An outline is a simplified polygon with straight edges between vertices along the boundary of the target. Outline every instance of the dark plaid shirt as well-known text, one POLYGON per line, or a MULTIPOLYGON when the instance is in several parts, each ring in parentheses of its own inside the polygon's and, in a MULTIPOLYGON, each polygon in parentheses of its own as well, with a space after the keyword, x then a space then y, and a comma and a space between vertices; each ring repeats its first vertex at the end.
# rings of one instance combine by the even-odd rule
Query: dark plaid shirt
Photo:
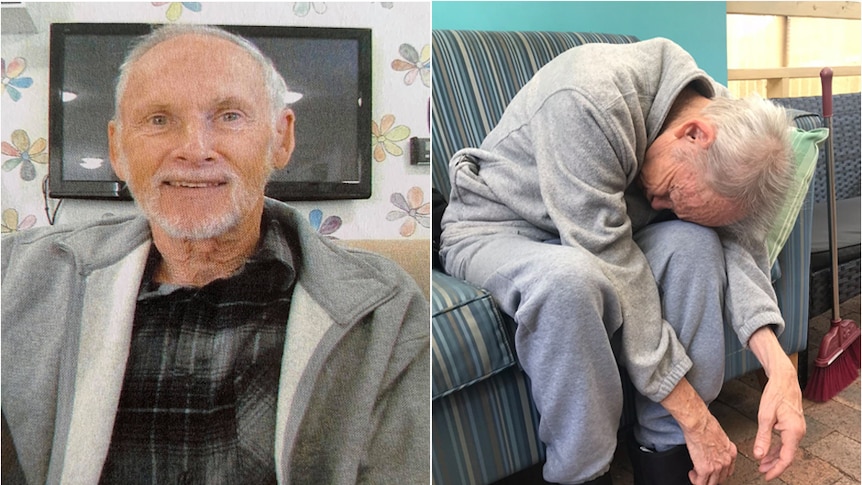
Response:
POLYGON ((276 402, 287 320, 295 278, 292 252, 279 225, 274 221, 264 225, 262 242, 256 254, 234 275, 199 288, 188 288, 154 284, 152 276, 160 257, 153 245, 138 298, 130 352, 110 447, 101 478, 102 484, 267 484, 276 482, 274 454, 276 402))

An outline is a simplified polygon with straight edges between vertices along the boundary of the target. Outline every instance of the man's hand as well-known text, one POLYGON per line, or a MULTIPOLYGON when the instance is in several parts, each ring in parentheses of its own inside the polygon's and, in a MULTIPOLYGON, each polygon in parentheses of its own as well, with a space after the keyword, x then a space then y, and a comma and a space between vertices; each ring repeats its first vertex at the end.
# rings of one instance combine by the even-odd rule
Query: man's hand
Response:
POLYGON ((795 372, 770 375, 762 396, 758 414, 758 430, 754 445, 754 458, 760 461, 759 472, 765 474, 766 481, 776 478, 783 473, 792 462, 799 444, 806 431, 806 425, 803 413, 801 392, 795 372), (773 429, 779 432, 781 440, 771 446, 773 429))
POLYGON ((728 437, 716 419, 708 411, 701 429, 683 430, 687 447, 695 469, 688 473, 691 484, 700 485, 712 485, 725 482, 734 471, 737 454, 737 447, 728 437))
POLYGON ((695 390, 684 377, 661 403, 680 425, 694 468, 689 474, 690 481, 696 485, 714 485, 724 482, 734 471, 737 449, 731 441, 695 390))
POLYGON ((755 440, 753 453, 755 458, 760 461, 759 471, 765 474, 765 480, 771 480, 782 474, 792 462, 799 444, 806 432, 806 425, 802 405, 802 394, 798 382, 795 368, 781 348, 772 330, 767 326, 755 332, 749 340, 749 346, 762 364, 768 377, 768 381, 763 392, 758 413, 758 430, 755 440), (779 443, 772 443, 773 430, 778 432, 781 439, 779 443))

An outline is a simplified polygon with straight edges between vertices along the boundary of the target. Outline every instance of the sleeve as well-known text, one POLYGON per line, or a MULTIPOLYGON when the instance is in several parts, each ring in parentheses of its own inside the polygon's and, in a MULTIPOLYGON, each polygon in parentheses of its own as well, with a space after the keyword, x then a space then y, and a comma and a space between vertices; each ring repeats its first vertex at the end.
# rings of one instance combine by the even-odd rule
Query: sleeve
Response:
POLYGON ((784 331, 785 323, 778 307, 776 295, 770 279, 770 275, 765 238, 757 235, 743 235, 738 228, 720 230, 720 235, 725 254, 725 261, 727 272, 727 289, 725 299, 725 319, 733 328, 743 346, 747 346, 748 341, 753 333, 764 326, 772 325, 778 336, 784 331))
POLYGON ((587 97, 573 90, 565 90, 553 95, 530 122, 531 137, 537 164, 542 195, 549 214, 558 229, 563 244, 582 248, 595 257, 595 262, 618 292, 623 320, 622 333, 622 354, 628 372, 637 390, 654 401, 660 401, 671 391, 690 368, 692 364, 671 326, 663 320, 657 286, 645 256, 633 240, 632 223, 628 216, 624 194, 627 187, 634 181, 638 171, 637 146, 646 146, 646 136, 635 128, 640 112, 633 112, 621 99, 607 106, 597 106, 587 97))

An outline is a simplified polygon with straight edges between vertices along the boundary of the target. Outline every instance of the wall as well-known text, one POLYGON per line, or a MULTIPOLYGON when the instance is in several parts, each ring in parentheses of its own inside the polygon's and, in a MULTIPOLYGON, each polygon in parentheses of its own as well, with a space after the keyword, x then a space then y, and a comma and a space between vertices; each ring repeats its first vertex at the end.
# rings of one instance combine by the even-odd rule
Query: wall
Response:
MULTIPOLYGON (((4 66, 0 136, 3 148, 2 192, 2 231, 7 232, 48 224, 41 183, 47 175, 48 101, 49 26, 51 22, 207 23, 222 24, 285 25, 372 28, 373 41, 373 123, 382 133, 369 133, 369 150, 377 148, 372 170, 373 194, 369 200, 298 202, 291 204, 304 212, 320 231, 340 239, 427 239, 430 202, 430 166, 411 166, 409 162, 409 137, 429 137, 428 112, 430 76, 416 75, 429 67, 422 64, 430 39, 430 3, 327 3, 310 2, 246 3, 28 3, 27 7, 37 29, 35 34, 2 34, 2 55, 4 66), (19 96, 12 96, 9 81, 19 96)), ((129 213, 136 210, 133 203, 64 199, 54 222, 74 224, 111 214, 129 213)), ((58 201, 48 200, 49 211, 56 209, 58 201)))
POLYGON ((717 81, 726 84, 727 78, 726 33, 726 2, 643 2, 433 2, 432 23, 434 29, 513 30, 577 31, 635 35, 641 39, 665 37, 675 41, 691 53, 701 67, 717 81))

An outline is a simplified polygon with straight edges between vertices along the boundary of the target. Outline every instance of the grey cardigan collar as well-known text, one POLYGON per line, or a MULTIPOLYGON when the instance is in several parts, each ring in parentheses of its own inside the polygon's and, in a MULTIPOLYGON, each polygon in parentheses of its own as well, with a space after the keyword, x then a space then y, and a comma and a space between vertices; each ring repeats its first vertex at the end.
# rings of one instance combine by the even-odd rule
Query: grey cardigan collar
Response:
MULTIPOLYGON (((345 248, 317 234, 296 209, 274 200, 266 199, 266 209, 271 216, 280 222, 285 231, 296 237, 299 249, 297 277, 313 299, 339 324, 343 326, 355 321, 393 295, 397 289, 393 280, 375 268, 349 255, 355 250, 345 248)), ((148 221, 142 216, 131 216, 119 223, 114 219, 94 222, 87 230, 70 232, 58 241, 58 246, 73 258, 80 274, 85 275, 118 262, 128 254, 131 248, 151 243, 151 235, 148 221), (102 241, 102 244, 93 244, 93 240, 102 241), (103 233, 94 236, 94 231, 103 233)))

